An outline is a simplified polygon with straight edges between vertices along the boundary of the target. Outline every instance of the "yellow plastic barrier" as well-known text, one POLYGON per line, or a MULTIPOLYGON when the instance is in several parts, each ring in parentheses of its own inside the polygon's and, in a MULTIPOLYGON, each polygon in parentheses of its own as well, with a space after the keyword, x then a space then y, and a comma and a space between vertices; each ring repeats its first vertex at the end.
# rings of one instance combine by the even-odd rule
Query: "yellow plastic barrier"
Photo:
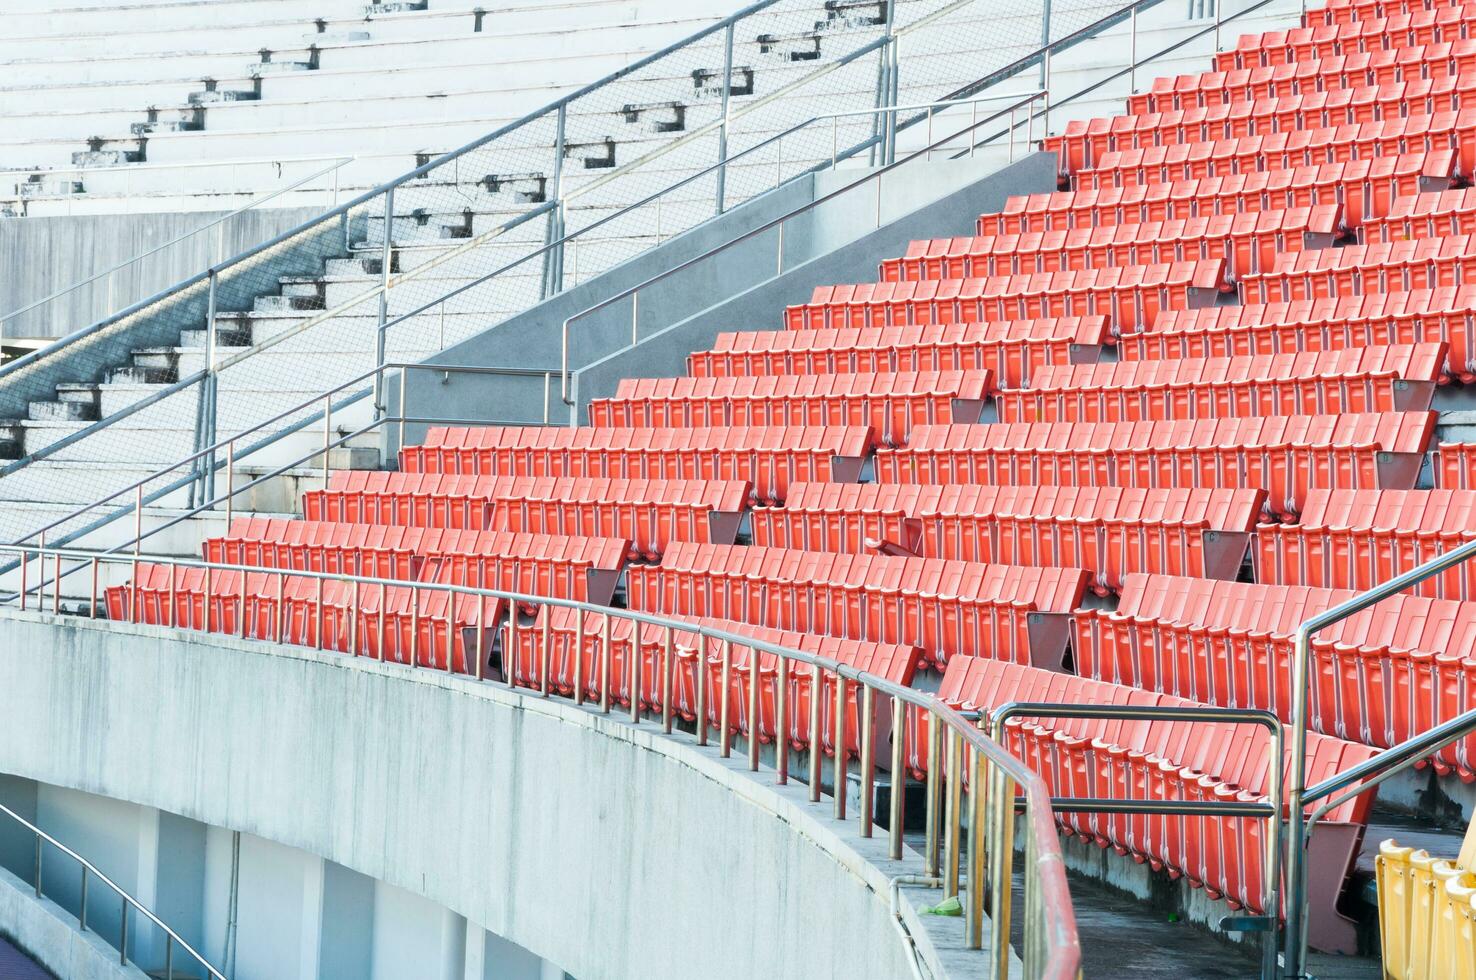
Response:
POLYGON ((1468 830, 1459 858, 1454 862, 1432 858, 1426 851, 1398 845, 1393 839, 1382 842, 1375 862, 1380 918, 1380 934, 1385 977, 1389 980, 1473 980, 1476 976, 1476 870, 1470 866, 1476 859, 1476 834, 1468 830))
POLYGON ((1411 915, 1413 908, 1413 870, 1410 860, 1414 848, 1399 845, 1391 839, 1380 843, 1380 852, 1375 861, 1380 921, 1380 937, 1385 976, 1391 980, 1415 980, 1410 968, 1411 915))
POLYGON ((1446 906, 1451 920, 1444 930, 1449 944, 1441 959, 1450 967, 1448 975, 1451 979, 1476 977, 1476 874, 1469 871, 1460 871, 1455 877, 1447 881, 1445 885, 1449 900, 1446 906))

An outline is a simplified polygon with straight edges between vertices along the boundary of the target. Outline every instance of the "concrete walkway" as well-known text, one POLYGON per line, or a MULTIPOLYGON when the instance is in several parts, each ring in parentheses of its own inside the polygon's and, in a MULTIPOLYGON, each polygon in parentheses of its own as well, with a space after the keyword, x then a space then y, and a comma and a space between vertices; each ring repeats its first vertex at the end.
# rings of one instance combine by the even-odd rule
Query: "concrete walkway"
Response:
POLYGON ((52 980, 50 974, 4 939, 0 937, 0 980, 52 980))

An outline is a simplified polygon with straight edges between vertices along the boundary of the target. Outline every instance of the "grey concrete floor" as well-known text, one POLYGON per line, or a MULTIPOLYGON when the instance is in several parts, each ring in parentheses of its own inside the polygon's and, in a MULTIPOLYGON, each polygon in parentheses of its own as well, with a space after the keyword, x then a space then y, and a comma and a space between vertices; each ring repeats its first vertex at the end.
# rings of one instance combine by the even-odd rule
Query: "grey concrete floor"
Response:
MULTIPOLYGON (((1148 906, 1089 879, 1072 874, 1070 884, 1083 954, 1083 975, 1090 980, 1242 980, 1259 977, 1259 956, 1255 949, 1220 938, 1195 925, 1170 919, 1148 906)), ((1377 980, 1383 975, 1377 960, 1313 954, 1308 967, 1319 980, 1377 980)), ((1017 882, 1017 902, 1022 901, 1017 882)))
POLYGON ((52 975, 23 954, 3 938, 0 938, 0 980, 51 980, 52 975))

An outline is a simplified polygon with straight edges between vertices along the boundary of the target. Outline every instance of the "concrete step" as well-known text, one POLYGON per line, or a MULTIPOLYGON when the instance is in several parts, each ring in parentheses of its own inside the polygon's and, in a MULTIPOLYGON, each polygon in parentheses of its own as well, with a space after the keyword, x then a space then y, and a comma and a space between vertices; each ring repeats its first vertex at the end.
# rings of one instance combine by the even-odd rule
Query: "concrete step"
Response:
MULTIPOLYGON (((91 464, 65 461, 42 460, 0 479, 0 499, 9 503, 31 503, 70 504, 76 509, 94 503, 108 494, 96 492, 89 480, 91 464)), ((232 486, 240 491, 233 503, 233 509, 240 511, 262 511, 301 514, 301 493, 324 487, 320 457, 313 466, 295 467, 276 475, 278 467, 246 462, 235 466, 232 486), (269 473, 274 474, 248 490, 244 488, 269 473)), ((380 456, 377 450, 363 447, 332 451, 329 463, 330 471, 379 468, 380 456)), ((119 463, 109 468, 116 478, 115 489, 129 486, 155 476, 160 469, 137 464, 119 463)), ((159 507, 184 508, 190 506, 188 488, 180 488, 155 502, 159 507)), ((185 469, 169 472, 168 478, 153 480, 147 489, 156 488, 188 474, 185 469)))
POLYGON ((98 419, 98 409, 96 405, 76 400, 29 401, 28 419, 38 421, 91 421, 98 419))
POLYGON ((295 312, 325 309, 322 298, 316 295, 310 296, 299 295, 287 296, 268 296, 258 296, 253 305, 253 312, 266 313, 295 312))
MULTIPOLYGON (((229 315, 218 313, 216 321, 215 342, 219 347, 228 347, 247 346, 251 340, 249 331, 240 329, 229 319, 221 319, 229 315)), ((181 331, 180 346, 205 348, 209 340, 208 332, 204 328, 181 331)), ((143 352, 143 357, 150 358, 154 357, 154 351, 143 352)), ((257 304, 267 297, 258 297, 257 304)))
MULTIPOLYGON (((158 468, 174 465, 194 452, 194 426, 192 417, 181 417, 180 406, 164 402, 136 414, 54 453, 49 459, 83 462, 107 469, 120 462, 140 463, 158 468), (162 419, 160 414, 170 409, 176 409, 173 417, 162 419)), ((289 434, 250 458, 265 465, 295 465, 297 460, 307 457, 322 446, 323 433, 310 428, 289 434)), ((19 420, 13 424, 19 428, 21 445, 26 453, 35 453, 87 428, 92 423, 19 420)), ((349 446, 373 448, 378 445, 377 437, 367 434, 350 441, 349 446)), ((217 432, 217 440, 223 441, 240 434, 240 430, 222 426, 217 432)), ((109 475, 98 480, 99 485, 118 482, 109 475)), ((345 435, 350 427, 335 425, 336 434, 345 435)))

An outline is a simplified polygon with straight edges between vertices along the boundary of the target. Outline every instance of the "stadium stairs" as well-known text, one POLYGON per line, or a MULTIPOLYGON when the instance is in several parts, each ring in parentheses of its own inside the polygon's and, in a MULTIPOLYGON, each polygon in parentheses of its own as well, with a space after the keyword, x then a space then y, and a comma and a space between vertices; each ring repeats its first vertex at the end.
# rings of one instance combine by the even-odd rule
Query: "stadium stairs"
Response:
MULTIPOLYGON (((348 210, 333 233, 300 232, 252 261, 222 274, 213 318, 199 301, 183 313, 167 291, 94 326, 117 333, 101 350, 58 343, 1 371, 0 458, 0 500, 10 503, 5 535, 25 534, 199 448, 198 391, 176 389, 213 363, 260 352, 218 378, 218 438, 248 429, 362 372, 385 315, 398 322, 386 338, 387 359, 418 361, 641 255, 712 217, 712 179, 680 184, 711 169, 711 133, 729 101, 735 147, 759 143, 822 110, 849 111, 875 102, 875 46, 885 27, 878 4, 795 2, 766 6, 735 21, 731 97, 722 98, 723 35, 707 8, 684 6, 684 21, 660 21, 665 5, 594 4, 475 11, 465 4, 323 5, 315 21, 294 20, 280 2, 242 4, 113 4, 19 15, 0 82, 17 123, 0 161, 17 168, 17 204, 31 216, 161 210, 217 211, 271 192, 304 170, 292 161, 349 158, 332 178, 344 199, 436 159, 459 143, 494 131, 504 135, 399 186, 388 222, 383 198, 348 210), (553 231, 543 215, 555 202, 570 243, 555 285, 539 251, 553 231), (549 98, 568 95, 584 77, 626 66, 567 103, 566 136, 557 140, 549 98), (83 30, 79 45, 105 46, 109 57, 60 56, 56 35, 83 30), (359 298, 389 278, 398 283, 383 303, 359 298), (543 58, 537 69, 508 61, 511 50, 543 58), (659 46, 698 24, 710 25, 662 53, 659 46), (462 98, 449 76, 487 86, 462 98), (163 120, 188 111, 191 123, 137 122, 139 114, 163 120), (207 81, 179 80, 187 65, 207 81), (206 52, 197 67, 181 47, 206 52), (655 207, 631 207, 659 191, 655 207)), ((982 56, 985 17, 975 5, 903 0, 894 14, 898 29, 942 11, 941 26, 918 32, 896 94, 900 102, 932 100, 976 79, 979 64, 1004 63, 1013 49, 1007 44, 982 56), (930 49, 944 26, 955 49, 930 49)), ((726 209, 797 178, 873 131, 872 117, 861 114, 804 130, 784 145, 778 162, 769 150, 733 161, 726 174, 726 209)), ((243 474, 270 472, 283 458, 266 452, 242 461, 243 474)), ((341 465, 371 465, 372 444, 346 445, 341 465)), ((317 184, 270 202, 275 207, 323 200, 317 184)), ((341 432, 369 419, 362 402, 337 415, 341 432)), ((283 499, 292 500, 301 470, 284 475, 283 499)), ((177 516, 161 501, 150 519, 177 516)), ((290 458, 306 443, 281 445, 290 458)))

